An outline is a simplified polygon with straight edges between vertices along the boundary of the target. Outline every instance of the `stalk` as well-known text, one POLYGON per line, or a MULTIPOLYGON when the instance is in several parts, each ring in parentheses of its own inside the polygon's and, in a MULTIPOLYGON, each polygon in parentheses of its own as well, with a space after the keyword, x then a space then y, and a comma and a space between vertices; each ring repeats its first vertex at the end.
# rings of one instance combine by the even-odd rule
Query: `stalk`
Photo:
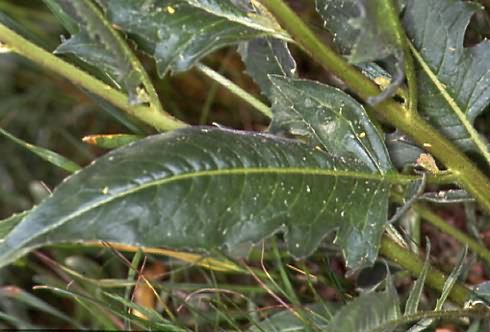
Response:
POLYGON ((55 72, 75 84, 106 100, 132 116, 137 118, 160 131, 167 131, 187 126, 187 124, 175 118, 169 114, 162 112, 154 108, 140 105, 135 107, 129 105, 128 98, 125 94, 115 89, 73 65, 64 61, 45 50, 32 43, 7 27, 0 23, 0 46, 9 48, 12 51, 51 71, 55 72))
MULTIPOLYGON (((392 100, 387 100, 374 106, 373 108, 377 116, 404 132, 442 162, 447 168, 457 176, 457 182, 477 199, 486 210, 490 213, 490 181, 460 150, 417 114, 409 110, 392 100)), ((315 60, 346 83, 353 92, 364 100, 378 95, 380 91, 377 85, 352 66, 342 57, 318 39, 305 23, 281 0, 261 0, 282 26, 301 47, 315 60)))
MULTIPOLYGON (((392 261, 398 264, 411 273, 415 278, 419 277, 424 264, 423 260, 415 254, 397 244, 397 243, 385 235, 382 239, 380 249, 381 254, 392 261)), ((463 307, 466 301, 471 298, 472 291, 457 281, 454 285, 449 294, 449 299, 459 306, 463 307)), ((441 292, 447 279, 447 276, 438 270, 431 266, 427 274, 426 280, 426 284, 430 287, 441 292)))

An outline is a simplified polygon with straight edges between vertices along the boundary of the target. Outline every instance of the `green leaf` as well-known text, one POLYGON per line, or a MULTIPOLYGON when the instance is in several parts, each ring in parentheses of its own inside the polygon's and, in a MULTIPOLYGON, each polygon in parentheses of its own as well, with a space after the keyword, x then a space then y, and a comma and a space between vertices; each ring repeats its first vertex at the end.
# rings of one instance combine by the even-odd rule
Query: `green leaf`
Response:
POLYGON ((262 94, 269 98, 272 98, 272 83, 270 79, 270 75, 276 75, 294 78, 296 75, 296 63, 289 50, 286 42, 282 40, 271 38, 262 38, 240 44, 239 52, 246 67, 246 72, 251 76, 261 89, 262 94))
POLYGON ((402 168, 411 165, 415 165, 417 160, 423 152, 425 151, 421 148, 406 135, 397 130, 395 132, 387 134, 385 142, 390 155, 391 159, 393 163, 397 168, 402 168))
MULTIPOLYGON (((307 324, 289 310, 283 310, 258 323, 247 331, 252 332, 260 332, 264 331, 271 332, 292 332, 290 331, 299 332, 308 331, 307 324)), ((304 313, 308 316, 308 318, 318 330, 324 330, 336 309, 335 306, 326 303, 324 304, 318 304, 312 305, 304 309, 304 313)))
POLYGON ((374 330, 383 331, 389 331, 390 329, 378 330, 383 324, 395 321, 401 317, 398 296, 390 278, 388 278, 386 290, 382 292, 371 292, 362 294, 347 304, 338 311, 325 331, 332 332, 362 332, 374 330))
POLYGON ((392 169, 391 162, 383 140, 361 104, 339 89, 316 82, 307 80, 294 79, 272 76, 274 103, 272 108, 273 116, 272 131, 288 130, 293 135, 305 137, 309 143, 319 146, 323 149, 339 157, 354 158, 365 164, 371 171, 383 174, 392 169))
MULTIPOLYGON (((458 256, 457 263, 445 282, 440 296, 437 301, 434 311, 438 311, 442 310, 443 306, 447 299, 451 290, 457 281, 461 273, 467 253, 469 247, 465 246, 458 256)), ((408 332, 419 332, 424 330, 430 326, 434 320, 433 318, 426 318, 422 319, 412 326, 408 332)))
POLYGON ((179 72, 188 70, 204 56, 217 49, 255 38, 269 36, 287 37, 273 20, 266 16, 250 12, 228 0, 210 0, 206 1, 190 0, 98 0, 104 8, 109 18, 119 29, 136 36, 141 46, 155 58, 159 74, 163 77, 168 71, 179 72))
POLYGON ((0 266, 6 265, 37 247, 54 243, 94 240, 116 242, 141 247, 166 247, 204 251, 225 247, 230 248, 246 243, 255 243, 279 231, 283 231, 290 251, 294 256, 301 257, 310 254, 328 233, 338 229, 338 241, 346 256, 348 266, 355 268, 373 262, 377 256, 377 246, 387 218, 388 196, 391 183, 405 183, 413 179, 390 173, 385 174, 373 173, 364 163, 347 158, 339 158, 302 143, 269 135, 245 133, 213 128, 189 128, 147 138, 109 153, 63 182, 52 195, 37 207, 17 225, 0 245, 0 266))
POLYGON ((22 289, 15 286, 5 286, 0 288, 0 296, 3 298, 11 298, 15 300, 42 312, 51 315, 64 321, 70 324, 77 329, 84 329, 84 327, 74 320, 56 308, 52 306, 43 300, 27 292, 22 289))
POLYGON ((479 151, 490 163, 490 154, 486 143, 480 136, 473 126, 474 119, 483 112, 490 100, 490 63, 487 58, 490 51, 490 41, 484 41, 476 46, 469 48, 463 46, 465 31, 473 15, 480 7, 474 3, 452 0, 436 0, 432 1, 410 1, 405 11, 404 22, 408 34, 417 50, 415 56, 420 66, 418 73, 419 101, 419 110, 437 128, 460 147, 466 151, 479 151))
POLYGON ((430 242, 427 242, 426 252, 427 250, 425 261, 422 269, 417 280, 415 282, 409 294, 409 298, 407 300, 405 308, 405 315, 409 315, 414 314, 417 312, 421 297, 427 275, 430 265, 430 242))
MULTIPOLYGON (((135 105, 148 102, 155 93, 147 75, 139 61, 133 54, 122 38, 112 27, 97 7, 88 0, 79 0, 75 1, 67 0, 57 0, 58 6, 54 9, 58 16, 61 9, 67 14, 64 16, 70 16, 79 23, 80 31, 64 42, 54 51, 59 54, 70 53, 74 54, 86 62, 97 67, 110 76, 114 81, 123 86, 129 95, 129 102, 135 105)), ((70 24, 65 20, 66 24, 70 24)))
POLYGON ((390 85, 378 96, 373 98, 372 103, 378 103, 394 94, 398 86, 403 82, 404 52, 404 41, 405 37, 400 26, 398 16, 399 8, 398 1, 392 0, 373 1, 363 0, 316 0, 316 7, 324 22, 324 26, 334 35, 334 41, 353 64, 365 63, 380 60, 385 60, 393 79, 390 85))
POLYGON ((71 173, 76 171, 80 169, 80 166, 63 156, 59 154, 44 148, 39 147, 26 142, 12 135, 6 131, 0 128, 0 134, 1 134, 27 149, 38 156, 52 164, 67 171, 71 173))
POLYGON ((21 222, 21 220, 31 211, 26 211, 16 214, 14 214, 8 218, 3 220, 0 220, 0 243, 4 239, 15 226, 21 222))

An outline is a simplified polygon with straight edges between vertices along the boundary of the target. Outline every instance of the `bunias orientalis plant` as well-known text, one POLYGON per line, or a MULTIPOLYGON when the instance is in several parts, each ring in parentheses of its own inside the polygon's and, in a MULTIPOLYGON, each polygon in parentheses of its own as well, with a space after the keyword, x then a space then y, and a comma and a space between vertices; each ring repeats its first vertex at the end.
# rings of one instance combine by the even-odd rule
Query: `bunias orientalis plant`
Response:
MULTIPOLYGON (((283 233, 289 253, 300 259, 313 253, 328 234, 335 232, 335 243, 343 253, 347 266, 354 272, 375 262, 381 247, 382 254, 419 277, 403 316, 390 278, 384 291, 365 293, 338 311, 326 328, 343 331, 384 330, 425 318, 419 326, 427 325, 430 319, 447 315, 440 308, 448 296, 461 307, 476 295, 457 281, 458 267, 449 279, 383 233, 388 229, 393 236, 388 207, 403 187, 405 210, 417 199, 431 197, 422 195, 425 183, 458 185, 465 199, 476 199, 483 211, 490 211, 490 180, 484 174, 490 160, 487 144, 473 126, 474 119, 487 107, 490 96, 490 66, 485 59, 489 53, 487 40, 471 48, 463 48, 465 30, 478 5, 452 0, 417 1, 316 1, 317 10, 334 39, 336 50, 325 45, 282 0, 238 1, 66 0, 44 0, 71 34, 51 55, 26 39, 5 19, 0 26, 1 45, 69 79, 96 98, 102 98, 165 134, 150 136, 110 152, 68 178, 46 200, 32 210, 2 222, 4 237, 0 245, 0 263, 3 267, 39 247, 55 243, 104 241, 135 247, 156 247, 204 252, 258 243, 278 232, 283 233), (166 112, 150 79, 128 41, 154 59, 160 76, 196 68, 218 82, 271 118, 271 125, 265 134, 210 127, 191 127, 166 112), (257 82, 271 106, 266 106, 199 61, 211 51, 237 44, 248 73, 257 82), (344 83, 347 90, 300 78, 287 44, 293 42, 344 83), (419 312, 420 289, 426 283, 443 293, 434 312, 419 312), (99 76, 83 71, 58 56, 70 53, 98 70, 99 76), (407 165, 419 165, 423 172, 400 172, 407 165), (382 123, 397 128, 397 133, 386 136, 382 123), (477 166, 466 156, 470 152, 479 156, 482 165, 477 166)), ((488 260, 488 252, 473 240, 458 234, 470 248, 488 260)), ((487 317, 487 310, 459 309, 450 315, 487 317)), ((443 192, 437 200, 449 200, 453 192, 443 192)))

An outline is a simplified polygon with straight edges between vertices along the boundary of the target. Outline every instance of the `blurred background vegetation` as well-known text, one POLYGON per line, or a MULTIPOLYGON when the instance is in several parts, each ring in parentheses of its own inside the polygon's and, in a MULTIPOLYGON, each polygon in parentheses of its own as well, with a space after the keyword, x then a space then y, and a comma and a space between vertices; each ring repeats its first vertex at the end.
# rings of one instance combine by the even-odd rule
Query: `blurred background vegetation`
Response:
MULTIPOLYGON (((124 329, 129 323, 103 305, 109 304, 122 313, 128 304, 106 297, 105 291, 122 296, 127 295, 126 281, 131 259, 136 266, 145 260, 145 278, 155 281, 156 291, 142 287, 135 303, 165 311, 166 304, 174 313, 181 304, 185 305, 179 316, 186 325, 201 324, 211 330, 221 326, 236 328, 267 315, 270 311, 256 312, 257 307, 276 309, 278 304, 250 274, 215 273, 168 258, 148 256, 139 260, 131 255, 121 254, 110 248, 93 248, 71 245, 40 251, 21 260, 14 266, 0 270, 0 328, 54 327, 124 329), (51 290, 32 290, 32 286, 40 284, 76 292, 103 303, 96 306, 93 302, 51 290), (212 292, 192 295, 195 290, 221 288, 231 293, 225 296, 212 292), (107 284, 92 281, 108 278, 115 281, 107 284), (78 277, 64 268, 80 273, 78 277), (238 292, 246 295, 248 299, 238 296, 238 292)), ((128 133, 152 134, 153 130, 91 97, 64 79, 43 69, 12 53, 2 53, 0 57, 0 127, 30 143, 54 151, 84 166, 106 151, 82 142, 84 136, 95 134, 128 133)), ((163 104, 170 113, 191 124, 219 124, 231 128, 262 131, 268 127, 268 120, 242 101, 197 71, 193 71, 158 80, 153 62, 141 54, 141 59, 154 81, 163 104)), ((5 137, 0 136, 0 219, 28 209, 45 197, 68 173, 52 165, 5 137)), ((265 255, 265 262, 274 272, 278 285, 272 285, 273 292, 293 286, 295 293, 280 294, 294 304, 333 300, 344 301, 355 293, 355 279, 344 277, 344 267, 338 253, 327 248, 302 264, 301 269, 310 271, 317 276, 313 282, 294 269, 296 263, 274 251, 265 255), (277 270, 287 269, 290 281, 277 270)), ((16 22, 29 38, 45 49, 53 51, 67 33, 40 0, 0 0, 0 13, 16 22)), ((243 64, 234 49, 225 49, 207 57, 206 63, 265 102, 254 83, 243 71, 243 64)), ((460 247, 453 239, 441 235, 428 226, 422 230, 431 237, 433 253, 446 263, 455 257, 460 247)), ((301 76, 335 83, 331 76, 292 46, 301 76)), ((289 2, 328 43, 330 38, 321 28, 310 0, 289 2)), ((476 17, 468 34, 468 45, 490 36, 488 20, 484 17, 476 17)), ((459 206, 439 211, 451 222, 464 230, 465 211, 459 206)), ((477 283, 489 278, 485 266, 477 263, 471 267, 472 282, 477 283)), ((490 119, 487 111, 477 122, 478 129, 488 135, 490 119)), ((397 277, 399 288, 404 294, 409 280, 405 274, 397 277)), ((262 253, 258 250, 252 254, 250 261, 258 265, 262 253)), ((436 298, 428 294, 428 303, 436 298)), ((489 8, 490 0, 484 0, 484 4, 489 8)))

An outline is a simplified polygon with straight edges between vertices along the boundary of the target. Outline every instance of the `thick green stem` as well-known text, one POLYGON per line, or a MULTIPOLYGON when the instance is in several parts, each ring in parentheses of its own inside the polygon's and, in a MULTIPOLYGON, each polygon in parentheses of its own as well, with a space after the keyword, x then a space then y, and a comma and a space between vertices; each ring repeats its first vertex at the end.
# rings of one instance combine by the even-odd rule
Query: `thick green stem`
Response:
MULTIPOLYGON (((380 251, 382 255, 406 269, 415 277, 419 276, 422 270, 424 263, 419 257, 408 250, 402 247, 386 236, 384 236, 381 243, 380 251)), ((425 283, 432 288, 442 292, 444 284, 448 277, 438 270, 430 266, 425 283)), ((456 283, 453 287, 448 297, 455 303, 461 306, 463 306, 466 300, 470 299, 472 292, 460 283, 456 283)))
POLYGON ((13 51, 37 64, 50 70, 66 78, 74 83, 98 96, 103 98, 124 111, 146 123, 160 131, 171 130, 187 126, 187 124, 167 114, 146 106, 138 106, 134 107, 129 105, 127 96, 76 67, 66 62, 32 43, 8 28, 4 25, 0 23, 0 42, 13 51))
MULTIPOLYGON (((419 116, 392 100, 387 100, 374 107, 376 114, 408 135, 437 158, 458 177, 458 183, 475 197, 487 211, 490 211, 490 182, 488 178, 456 147, 419 116)), ((281 0, 262 0, 262 2, 270 11, 298 44, 325 68, 336 75, 346 83, 352 91, 364 100, 379 94, 379 90, 375 83, 370 80, 334 51, 321 42, 296 14, 281 0)))

